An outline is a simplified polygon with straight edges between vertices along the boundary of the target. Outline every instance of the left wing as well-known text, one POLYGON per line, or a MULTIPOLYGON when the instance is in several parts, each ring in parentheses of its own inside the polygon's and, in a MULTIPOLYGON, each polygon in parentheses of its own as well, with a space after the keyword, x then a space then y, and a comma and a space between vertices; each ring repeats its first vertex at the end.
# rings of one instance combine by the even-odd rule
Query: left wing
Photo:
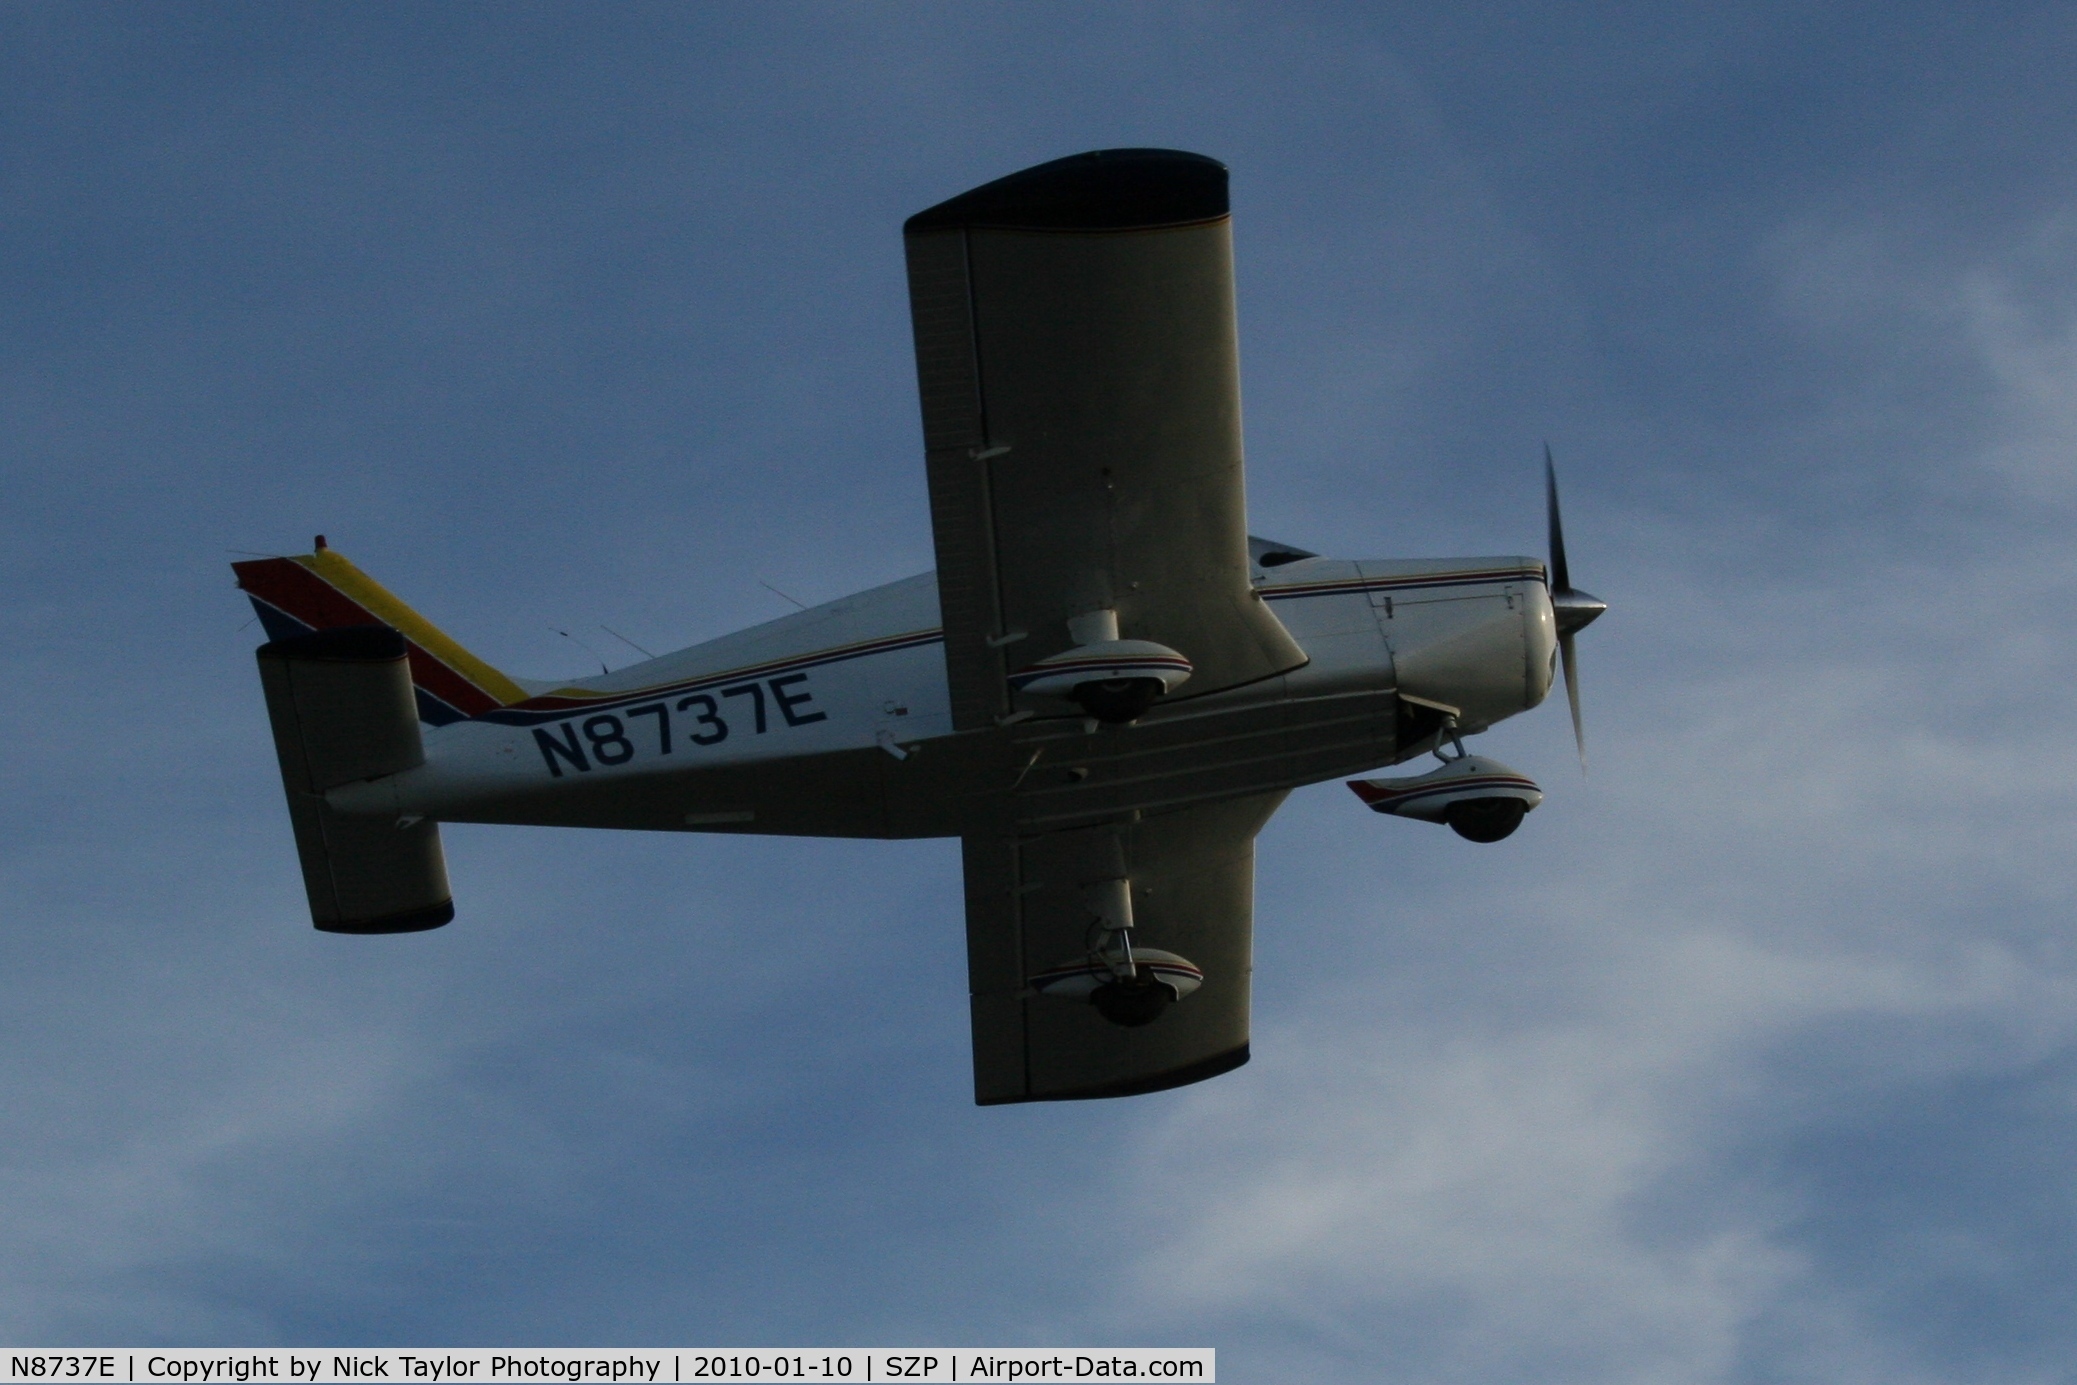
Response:
POLYGON ((1285 796, 1277 792, 1184 809, 1127 823, 1021 836, 970 835, 963 838, 976 1100, 980 1105, 1133 1095, 1201 1081, 1246 1063, 1249 1050, 1254 838, 1285 796), (1179 954, 1203 969, 1203 984, 1145 1027, 1127 1028, 1106 1020, 1087 1002, 1029 993, 1029 979, 1087 953, 1092 921, 1085 887, 1115 872, 1121 836, 1135 922, 1135 944, 1179 954))
POLYGON ((1009 675, 1073 645, 1068 622, 1096 610, 1114 610, 1119 636, 1177 649, 1195 666, 1183 697, 1245 684, 1304 665, 1307 656, 1251 588, 1245 521, 1237 348, 1226 168, 1210 158, 1176 151, 1127 148, 1060 159, 985 185, 910 218, 904 231, 954 727, 980 728, 1013 711, 1009 675))

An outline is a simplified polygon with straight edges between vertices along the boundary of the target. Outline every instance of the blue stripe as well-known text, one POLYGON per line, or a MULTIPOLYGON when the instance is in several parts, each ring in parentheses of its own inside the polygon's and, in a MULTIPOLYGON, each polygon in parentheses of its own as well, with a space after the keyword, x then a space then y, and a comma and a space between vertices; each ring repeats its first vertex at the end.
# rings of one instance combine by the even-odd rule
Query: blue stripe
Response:
POLYGON ((467 715, 421 687, 414 685, 413 689, 419 721, 435 726, 443 726, 469 720, 467 715))
POLYGON ((246 593, 270 641, 282 640, 314 632, 314 627, 290 615, 255 595, 246 593))
POLYGON ((1386 591, 1394 591, 1531 582, 1541 583, 1545 581, 1543 573, 1528 568, 1500 572, 1475 573, 1445 577, 1421 577, 1360 579, 1278 588, 1264 586, 1260 589, 1262 598, 1267 601, 1386 591))

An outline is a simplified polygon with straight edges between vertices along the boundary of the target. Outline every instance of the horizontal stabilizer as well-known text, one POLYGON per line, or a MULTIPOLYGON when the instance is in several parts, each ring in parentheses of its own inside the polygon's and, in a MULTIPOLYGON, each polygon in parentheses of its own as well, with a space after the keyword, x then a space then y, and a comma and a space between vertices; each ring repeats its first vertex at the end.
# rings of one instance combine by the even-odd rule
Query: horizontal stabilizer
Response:
POLYGON ((396 773, 424 762, 405 637, 387 626, 365 625, 330 629, 269 642, 256 654, 314 924, 319 930, 349 933, 415 932, 447 924, 454 912, 436 824, 430 821, 344 815, 326 804, 325 790, 396 773))

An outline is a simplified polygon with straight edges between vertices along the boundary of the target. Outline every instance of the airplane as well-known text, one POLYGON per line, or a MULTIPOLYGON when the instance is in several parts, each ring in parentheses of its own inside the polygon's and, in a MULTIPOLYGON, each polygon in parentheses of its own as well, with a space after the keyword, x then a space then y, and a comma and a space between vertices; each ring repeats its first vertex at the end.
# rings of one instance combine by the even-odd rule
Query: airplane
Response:
POLYGON ((1255 837, 1291 789, 1435 755, 1441 767, 1408 779, 1358 779, 1350 786, 1375 812, 1443 824, 1478 843, 1504 838, 1542 798, 1528 777, 1464 750, 1463 739, 1543 702, 1562 665, 1583 766, 1573 639, 1606 605, 1570 584, 1549 446, 1544 453, 1550 557, 1339 560, 1246 532, 1227 167, 1209 157, 1167 149, 1111 149, 1054 160, 985 184, 912 216, 903 227, 937 569, 595 677, 548 681, 507 676, 434 627, 318 537, 312 552, 232 564, 269 637, 256 655, 314 925, 330 933, 385 934, 435 929, 455 917, 437 824, 459 822, 866 838, 958 837, 962 844, 975 1101, 983 1105, 1135 1095, 1202 1081, 1248 1061, 1255 837))

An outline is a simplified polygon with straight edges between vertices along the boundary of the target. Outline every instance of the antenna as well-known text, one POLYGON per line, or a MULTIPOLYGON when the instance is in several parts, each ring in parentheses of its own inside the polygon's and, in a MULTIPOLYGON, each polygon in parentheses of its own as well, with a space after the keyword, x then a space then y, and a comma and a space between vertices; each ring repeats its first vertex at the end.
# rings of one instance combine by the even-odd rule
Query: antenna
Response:
POLYGON ((763 587, 793 604, 803 610, 809 609, 806 604, 762 580, 758 578, 758 584, 763 587))
POLYGON ((600 662, 602 674, 610 672, 606 662, 600 654, 587 643, 570 632, 558 628, 550 624, 548 628, 565 638, 573 641, 600 662))
POLYGON ((649 659, 654 659, 658 656, 611 627, 601 623, 600 628, 635 649, 649 659))

